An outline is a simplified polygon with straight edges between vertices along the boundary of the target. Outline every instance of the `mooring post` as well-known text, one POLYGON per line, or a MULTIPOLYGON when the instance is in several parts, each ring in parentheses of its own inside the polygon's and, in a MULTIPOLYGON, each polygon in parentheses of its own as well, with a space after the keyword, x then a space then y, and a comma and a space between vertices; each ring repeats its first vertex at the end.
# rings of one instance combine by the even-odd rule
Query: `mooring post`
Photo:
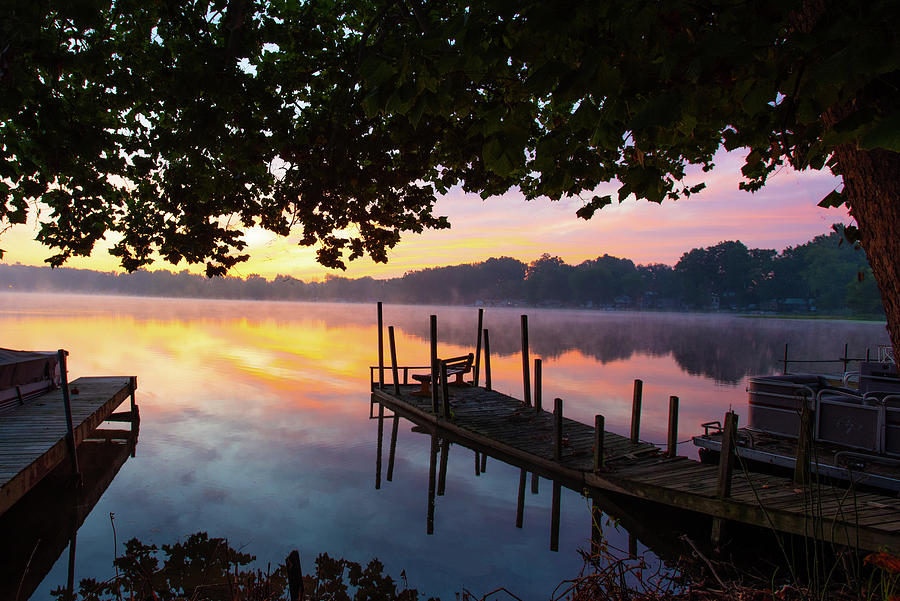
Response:
POLYGON ((58 360, 61 377, 61 384, 65 414, 67 433, 67 445, 74 474, 76 475, 77 481, 80 485, 81 477, 78 461, 75 436, 72 417, 71 404, 68 381, 67 370, 67 363, 66 358, 68 354, 67 350, 58 349, 58 360))
POLYGON ((384 406, 379 402, 378 411, 378 426, 376 452, 377 457, 376 468, 376 474, 375 489, 378 490, 381 488, 381 483, 383 448, 383 434, 384 406))
POLYGON ((449 394, 449 386, 447 374, 447 366, 446 362, 442 360, 440 364, 441 396, 442 396, 442 413, 445 420, 451 420, 451 412, 449 394))
POLYGON ((844 373, 846 373, 848 364, 849 363, 848 348, 848 343, 845 343, 844 348, 844 352, 842 360, 843 370, 844 373))
POLYGON ((377 316, 378 338, 378 355, 379 377, 379 389, 384 390, 384 369, 383 336, 383 322, 382 301, 377 301, 377 316))
POLYGON ((595 473, 601 471, 604 465, 604 451, 605 425, 605 419, 603 415, 595 415, 595 425, 593 457, 593 469, 595 473))
POLYGON ((386 479, 390 482, 392 479, 396 453, 396 446, 398 434, 399 416, 395 413, 392 420, 392 428, 387 471, 386 479))
POLYGON ((129 378, 130 398, 130 405, 132 413, 132 419, 134 420, 136 412, 137 407, 136 402, 136 391, 137 385, 136 380, 136 376, 132 376, 129 378))
POLYGON ((788 370, 788 343, 785 343, 784 353, 783 366, 783 375, 786 375, 788 370))
POLYGON ((725 418, 719 464, 717 487, 717 498, 722 499, 730 496, 733 465, 734 448, 737 432, 737 416, 732 410, 726 413, 725 418))
POLYGON ((523 378, 523 400, 527 406, 531 404, 531 392, 530 371, 529 352, 528 329, 528 324, 527 315, 521 315, 521 330, 522 352, 523 378))
POLYGON ((677 453, 678 416, 679 408, 679 398, 676 396, 670 396, 669 403, 669 417, 667 443, 667 453, 668 457, 675 457, 677 453))
POLYGON ((479 308, 478 313, 477 326, 476 347, 473 377, 473 386, 477 387, 479 385, 480 377, 480 362, 482 343, 482 335, 484 308, 479 308))
POLYGON ((437 315, 430 315, 430 356, 431 378, 431 389, 432 405, 433 415, 438 416, 438 382, 439 372, 437 346, 438 348, 437 337, 437 315))
POLYGON ((553 435, 553 458, 558 461, 562 455, 562 441, 563 435, 562 428, 563 418, 562 414, 563 408, 563 401, 559 398, 554 398, 554 411, 553 418, 554 422, 553 435))
POLYGON ((400 396, 399 372, 398 370, 394 326, 392 325, 388 327, 390 356, 391 360, 393 386, 395 395, 400 396))
POLYGON ((539 358, 535 358, 534 363, 534 397, 535 413, 540 414, 542 410, 542 360, 539 358))
POLYGON ((639 442, 640 423, 642 396, 642 388, 643 382, 639 379, 635 379, 634 381, 632 414, 631 423, 631 441, 635 444, 639 442))
POLYGON ((490 352, 489 333, 488 329, 483 329, 484 343, 485 376, 485 390, 492 391, 491 369, 490 352))
POLYGON ((553 482, 551 514, 551 531, 550 550, 557 553, 559 549, 560 514, 560 505, 561 485, 556 481, 553 482))
POLYGON ((299 553, 297 550, 293 550, 286 559, 285 565, 287 573, 288 579, 289 597, 290 601, 302 601, 304 595, 302 575, 302 571, 299 553))
POLYGON ((477 451, 475 451, 474 459, 475 461, 475 473, 476 477, 481 475, 480 466, 481 462, 480 461, 480 453, 477 451))
POLYGON ((797 447, 793 477, 793 483, 804 487, 809 485, 810 481, 811 448, 813 419, 812 420, 813 412, 806 397, 802 397, 802 405, 800 417, 800 424, 797 443, 797 447))
POLYGON ((532 471, 531 486, 531 494, 539 494, 539 482, 540 478, 538 474, 532 471))
POLYGON ((486 473, 487 460, 488 456, 487 453, 482 453, 481 456, 481 464, 480 469, 482 474, 486 473))
POLYGON ((524 468, 520 468, 520 475, 518 487, 517 512, 516 513, 516 528, 523 528, 525 492, 527 475, 527 470, 524 468))

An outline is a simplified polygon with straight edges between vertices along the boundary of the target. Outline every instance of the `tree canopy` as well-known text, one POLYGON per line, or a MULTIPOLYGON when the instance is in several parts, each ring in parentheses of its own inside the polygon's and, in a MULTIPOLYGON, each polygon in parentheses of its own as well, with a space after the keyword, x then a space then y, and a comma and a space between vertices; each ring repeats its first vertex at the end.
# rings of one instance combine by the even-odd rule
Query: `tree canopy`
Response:
POLYGON ((11 0, 0 17, 0 187, 0 224, 21 223, 35 206, 44 206, 38 239, 57 250, 52 265, 88 251, 107 233, 118 233, 113 251, 129 271, 149 263, 156 252, 168 261, 206 262, 208 274, 218 274, 245 257, 242 230, 254 224, 286 236, 295 230, 301 244, 317 245, 319 261, 334 268, 365 254, 380 262, 403 233, 449 225, 432 211, 436 197, 456 184, 487 197, 518 186, 527 198, 583 195, 582 218, 632 196, 655 202, 691 195, 703 187, 686 179, 690 165, 709 171, 717 149, 747 148, 743 187, 755 191, 780 165, 830 170, 843 177, 843 187, 822 200, 826 206, 848 202, 882 292, 896 345, 900 338, 900 199, 900 40, 895 32, 900 6, 893 0, 845 3, 834 0, 684 1, 491 0, 482 2, 397 0, 199 0, 183 3, 86 0, 45 4, 11 0), (615 182, 616 194, 595 194, 602 182, 615 182))

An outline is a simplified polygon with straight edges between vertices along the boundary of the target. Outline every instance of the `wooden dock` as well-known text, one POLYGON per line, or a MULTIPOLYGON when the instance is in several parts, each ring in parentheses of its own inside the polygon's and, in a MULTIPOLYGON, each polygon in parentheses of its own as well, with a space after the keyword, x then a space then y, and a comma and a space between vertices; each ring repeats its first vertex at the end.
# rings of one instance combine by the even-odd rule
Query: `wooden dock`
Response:
MULTIPOLYGON (((61 387, 37 397, 20 407, 0 414, 0 514, 5 512, 57 466, 70 457, 67 436, 67 424, 61 387)), ((74 441, 76 446, 91 435, 101 423, 110 418, 131 420, 134 416, 134 403, 135 377, 83 377, 69 383, 74 441), (130 396, 132 401, 132 410, 124 417, 112 415, 116 408, 130 396)))
POLYGON ((561 453, 557 451, 554 433, 554 414, 535 408, 505 394, 471 386, 448 386, 450 413, 449 420, 433 409, 431 397, 416 396, 419 386, 400 385, 397 393, 393 384, 372 384, 372 399, 400 415, 447 432, 468 443, 579 491, 613 492, 711 516, 720 523, 734 521, 872 551, 884 548, 895 553, 900 552, 900 501, 895 497, 820 484, 799 488, 790 478, 754 473, 735 467, 729 494, 721 495, 719 467, 676 456, 665 456, 658 447, 609 432, 602 432, 604 465, 600 470, 594 470, 595 427, 567 419, 562 419, 561 453))

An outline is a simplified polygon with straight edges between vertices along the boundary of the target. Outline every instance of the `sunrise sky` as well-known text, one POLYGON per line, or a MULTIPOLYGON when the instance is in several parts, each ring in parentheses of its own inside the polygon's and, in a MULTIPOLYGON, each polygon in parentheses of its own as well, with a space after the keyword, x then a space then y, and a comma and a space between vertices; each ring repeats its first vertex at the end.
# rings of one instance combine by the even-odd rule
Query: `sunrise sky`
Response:
MULTIPOLYGON (((583 202, 579 199, 525 201, 518 192, 485 200, 456 190, 439 200, 434 213, 448 216, 453 228, 408 236, 389 254, 388 264, 376 264, 367 259, 351 262, 345 272, 328 270, 316 264, 314 250, 297 246, 298 234, 284 240, 261 230, 250 230, 247 235, 251 259, 232 270, 231 275, 243 277, 255 273, 271 279, 280 273, 306 280, 321 280, 329 273, 351 277, 390 277, 419 268, 481 261, 491 257, 511 256, 528 263, 546 252, 573 264, 608 253, 644 264, 658 262, 673 265, 689 249, 713 245, 724 240, 741 240, 750 247, 783 249, 829 231, 833 222, 850 222, 845 210, 818 208, 818 200, 840 185, 839 179, 825 172, 795 172, 786 167, 773 176, 764 190, 753 194, 737 190, 743 156, 739 153, 719 153, 713 173, 703 174, 708 187, 701 194, 675 202, 668 201, 660 205, 631 199, 600 211, 588 222, 574 215, 583 202)), ((40 265, 52 252, 33 241, 36 231, 33 223, 6 231, 0 238, 0 248, 7 250, 3 262, 40 265)), ((117 270, 116 260, 99 246, 90 258, 71 260, 67 266, 111 271, 117 270)), ((159 261, 151 269, 202 271, 202 266, 173 265, 159 261)), ((599 194, 614 194, 615 186, 600 187, 599 194)))

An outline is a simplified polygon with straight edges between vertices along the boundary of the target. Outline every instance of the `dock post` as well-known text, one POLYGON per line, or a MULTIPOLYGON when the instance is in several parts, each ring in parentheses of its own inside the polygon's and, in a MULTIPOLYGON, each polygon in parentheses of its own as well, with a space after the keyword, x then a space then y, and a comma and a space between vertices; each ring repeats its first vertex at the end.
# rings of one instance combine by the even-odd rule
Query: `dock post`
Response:
POLYGON ((518 487, 517 512, 516 513, 516 528, 523 528, 524 510, 525 492, 527 476, 527 470, 524 468, 520 468, 520 475, 518 487))
POLYGON ((593 457, 593 469, 595 473, 601 471, 604 465, 604 457, 605 419, 603 415, 595 415, 595 425, 593 457))
POLYGON ((395 413, 392 420, 392 428, 387 471, 386 480, 390 482, 392 479, 395 460, 399 421, 399 416, 395 413))
POLYGON ((378 490, 381 488, 381 482, 383 450, 383 432, 384 410, 384 406, 379 402, 378 417, 378 429, 376 451, 377 458, 376 469, 376 474, 375 489, 378 490))
POLYGON ((802 397, 802 407, 800 417, 800 426, 797 443, 797 448, 793 478, 793 482, 800 486, 808 486, 810 482, 810 472, 812 431, 813 413, 809 406, 807 397, 802 397))
POLYGON ((482 474, 486 473, 487 460, 488 456, 487 453, 482 453, 481 456, 481 464, 480 469, 482 474))
POLYGON ((489 333, 488 329, 483 329, 484 343, 485 376, 485 389, 491 392, 492 388, 491 371, 490 352, 489 333))
POLYGON ((451 412, 449 394, 449 385, 447 375, 447 366, 444 361, 440 361, 440 376, 441 384, 442 406, 442 413, 445 420, 451 420, 451 412))
MULTIPOLYGON (((737 434, 737 415, 732 411, 728 411, 725 416, 721 449, 720 453, 717 486, 717 498, 724 499, 730 496, 733 465, 734 446, 737 434)), ((711 538, 714 545, 718 546, 723 538, 724 520, 719 517, 713 517, 711 538)))
POLYGON ((783 375, 786 375, 788 370, 788 343, 785 343, 784 353, 783 366, 783 375))
POLYGON ((719 465, 717 485, 717 498, 722 499, 730 497, 733 469, 733 461, 735 442, 737 434, 737 416, 732 410, 726 413, 724 422, 722 443, 719 461, 719 465))
POLYGON ((481 463, 480 458, 480 453, 477 451, 475 451, 474 460, 475 458, 475 476, 479 476, 481 475, 480 466, 481 463))
POLYGON ((591 543, 590 547, 592 556, 598 556, 602 548, 603 533, 602 528, 602 509, 596 498, 591 496, 591 543))
POLYGON ((523 400, 526 405, 531 405, 531 390, 529 352, 528 329, 528 324, 527 315, 521 315, 521 330, 522 352, 523 378, 523 400))
POLYGON ((635 444, 639 442, 640 423, 642 396, 642 388, 643 382, 639 379, 634 379, 633 402, 631 425, 631 441, 635 444))
POLYGON ((80 484, 81 476, 79 468, 74 430, 72 418, 71 403, 68 382, 66 358, 68 354, 67 350, 59 349, 57 353, 61 378, 61 384, 65 414, 67 433, 67 445, 74 474, 80 484))
POLYGON ((378 338, 378 354, 379 376, 379 389, 384 390, 384 364, 383 341, 383 322, 382 301, 377 301, 377 316, 378 338))
POLYGON ((437 315, 430 315, 430 356, 431 378, 431 387, 432 407, 433 413, 437 418, 438 412, 438 391, 437 386, 439 374, 437 346, 437 315))
POLYGON ((539 494, 539 484, 540 478, 537 473, 533 472, 531 480, 531 494, 539 494))
POLYGON ((480 360, 482 344, 482 335, 484 308, 479 308, 478 312, 477 327, 476 347, 474 368, 473 375, 473 386, 477 387, 479 385, 480 377, 480 360))
POLYGON ((676 457, 677 453, 678 414, 679 410, 679 398, 676 396, 670 396, 669 403, 669 417, 667 443, 667 453, 668 457, 676 457))
POLYGON ((397 361, 394 326, 388 326, 390 356, 391 360, 393 386, 395 395, 399 397, 400 393, 399 375, 397 361))
POLYGON ((562 440, 563 436, 562 427, 562 421, 563 401, 559 398, 554 398, 554 413, 553 417, 554 421, 553 434, 553 459, 558 460, 562 457, 562 440))
POLYGON ((846 373, 847 371, 847 367, 849 362, 848 351, 848 343, 845 343, 844 348, 844 353, 842 358, 843 372, 846 373))
POLYGON ((433 434, 431 437, 428 490, 428 500, 426 524, 426 533, 431 536, 434 532, 435 498, 437 452, 437 443, 433 434))
POLYGON ((132 376, 129 378, 130 396, 130 405, 132 413, 132 418, 134 420, 137 406, 136 403, 136 391, 137 385, 136 380, 136 376, 132 376))
POLYGON ((554 481, 552 495, 551 518, 551 529, 550 550, 557 553, 559 549, 560 514, 560 504, 561 486, 558 481, 554 481))
POLYGON ((534 363, 534 399, 535 413, 539 415, 542 410, 542 360, 539 358, 535 358, 534 363))

